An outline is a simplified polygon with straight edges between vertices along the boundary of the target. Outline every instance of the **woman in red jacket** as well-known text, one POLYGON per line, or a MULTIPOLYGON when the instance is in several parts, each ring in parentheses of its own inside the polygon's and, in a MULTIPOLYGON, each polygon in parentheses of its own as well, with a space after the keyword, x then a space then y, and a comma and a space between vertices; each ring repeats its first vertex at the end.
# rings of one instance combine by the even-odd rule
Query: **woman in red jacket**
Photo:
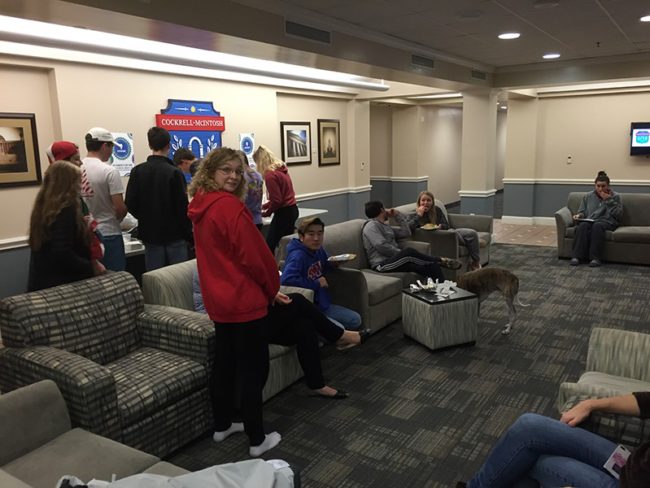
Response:
POLYGON ((279 292, 279 275, 277 265, 254 224, 250 213, 242 202, 245 189, 242 161, 233 149, 220 148, 210 152, 203 161, 192 181, 189 192, 193 199, 189 206, 188 214, 193 223, 198 272, 206 310, 214 324, 216 337, 216 357, 213 367, 212 403, 215 423, 214 441, 219 442, 235 432, 245 431, 250 441, 250 455, 256 457, 277 445, 281 439, 280 433, 274 432, 265 435, 262 411, 262 391, 269 372, 269 356, 266 335, 268 306, 274 303, 286 303, 291 299, 279 292), (243 423, 233 422, 236 391, 240 391, 240 404, 243 423))
POLYGON ((262 207, 262 214, 265 218, 273 213, 273 218, 268 230, 266 241, 273 254, 281 238, 294 232, 294 226, 299 214, 292 183, 286 164, 274 155, 267 147, 260 145, 253 155, 258 170, 262 175, 266 185, 268 200, 262 207))

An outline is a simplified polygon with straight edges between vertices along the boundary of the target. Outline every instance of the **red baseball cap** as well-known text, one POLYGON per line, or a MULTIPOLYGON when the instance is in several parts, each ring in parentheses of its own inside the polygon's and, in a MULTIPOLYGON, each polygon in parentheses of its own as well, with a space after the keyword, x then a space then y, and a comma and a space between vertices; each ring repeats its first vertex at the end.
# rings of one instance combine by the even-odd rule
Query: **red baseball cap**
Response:
POLYGON ((66 141, 56 141, 48 148, 47 153, 49 159, 51 163, 58 160, 67 160, 79 152, 78 146, 72 142, 66 141))

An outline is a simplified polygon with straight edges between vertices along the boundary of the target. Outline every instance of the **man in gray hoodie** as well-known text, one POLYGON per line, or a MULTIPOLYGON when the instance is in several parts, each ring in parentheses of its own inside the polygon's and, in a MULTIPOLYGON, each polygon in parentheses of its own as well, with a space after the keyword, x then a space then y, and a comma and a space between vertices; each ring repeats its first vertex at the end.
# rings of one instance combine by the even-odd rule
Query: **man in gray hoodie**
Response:
POLYGON ((437 280, 441 283, 445 281, 440 266, 447 267, 453 269, 459 269, 462 265, 459 261, 447 258, 442 258, 423 254, 412 248, 399 249, 396 238, 410 237, 411 233, 406 216, 393 209, 386 210, 381 201, 370 201, 365 204, 365 213, 369 220, 363 225, 363 241, 365 250, 372 269, 381 272, 413 272, 437 280), (399 225, 399 228, 393 228, 388 222, 388 217, 393 217, 399 225))

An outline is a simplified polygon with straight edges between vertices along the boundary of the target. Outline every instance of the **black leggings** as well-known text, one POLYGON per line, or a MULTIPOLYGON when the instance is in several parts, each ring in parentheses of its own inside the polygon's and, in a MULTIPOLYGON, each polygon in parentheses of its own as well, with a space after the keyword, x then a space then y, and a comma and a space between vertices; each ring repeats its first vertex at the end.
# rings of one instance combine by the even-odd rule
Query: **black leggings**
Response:
POLYGON ((305 375, 306 385, 311 389, 319 389, 325 386, 320 359, 320 354, 318 338, 318 333, 329 342, 336 342, 343 334, 344 330, 334 324, 313 304, 301 294, 289 294, 293 301, 288 305, 276 304, 269 307, 268 342, 287 346, 296 345, 298 358, 305 375))
POLYGON ((240 406, 242 421, 251 446, 257 446, 265 440, 262 409, 262 392, 268 376, 269 368, 269 353, 266 332, 268 328, 268 317, 264 318, 242 323, 222 323, 214 322, 215 332, 216 352, 212 375, 212 406, 216 431, 223 431, 229 428, 236 414, 236 405, 240 406), (240 392, 239 399, 236 398, 236 392, 240 392))
POLYGON ((290 206, 280 208, 274 212, 273 217, 268 229, 266 240, 266 242, 273 254, 280 240, 283 236, 293 234, 295 227, 295 221, 297 220, 299 213, 297 205, 292 205, 290 206))

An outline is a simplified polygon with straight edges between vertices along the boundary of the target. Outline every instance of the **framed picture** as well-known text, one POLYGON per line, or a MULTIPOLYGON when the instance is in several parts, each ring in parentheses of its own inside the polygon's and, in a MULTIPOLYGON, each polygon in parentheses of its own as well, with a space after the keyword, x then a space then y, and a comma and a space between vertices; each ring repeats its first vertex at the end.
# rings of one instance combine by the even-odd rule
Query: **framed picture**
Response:
POLYGON ((341 164, 340 131, 340 121, 331 119, 318 119, 318 133, 319 155, 319 166, 332 165, 337 165, 341 164))
POLYGON ((13 113, 0 113, 0 187, 24 186, 29 185, 38 185, 41 181, 41 174, 35 118, 35 114, 13 113))
POLYGON ((311 126, 310 122, 281 122, 282 159, 287 165, 307 164, 311 164, 311 126))

